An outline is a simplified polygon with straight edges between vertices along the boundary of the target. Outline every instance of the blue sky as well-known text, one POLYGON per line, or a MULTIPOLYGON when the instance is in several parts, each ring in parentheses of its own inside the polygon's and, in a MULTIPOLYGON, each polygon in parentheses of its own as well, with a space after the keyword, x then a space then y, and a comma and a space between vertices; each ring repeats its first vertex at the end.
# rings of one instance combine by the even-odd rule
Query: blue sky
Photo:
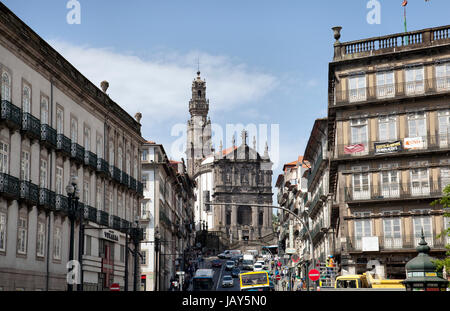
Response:
MULTIPOLYGON (((188 110, 191 83, 197 69, 197 58, 200 58, 200 69, 207 82, 207 95, 210 100, 210 114, 212 121, 225 128, 225 124, 269 124, 279 124, 279 146, 278 155, 271 154, 274 161, 274 183, 284 163, 293 161, 303 152, 315 118, 326 116, 327 98, 327 76, 328 64, 332 59, 334 38, 330 27, 343 26, 341 42, 395 33, 403 32, 403 15, 402 0, 378 0, 381 5, 381 24, 369 24, 366 17, 370 10, 366 7, 369 0, 322 1, 210 0, 150 0, 119 1, 103 0, 78 0, 81 5, 81 25, 70 25, 65 18, 69 11, 66 0, 5 0, 5 4, 20 18, 52 45, 96 85, 106 78, 110 83, 109 95, 133 116, 138 111, 143 113, 143 137, 163 144, 172 157, 178 159, 181 154, 170 151, 180 137, 170 135, 184 126, 189 117, 188 110)), ((410 0, 407 7, 408 29, 413 30, 449 24, 450 0, 410 0)), ((224 147, 232 141, 224 137, 224 147)))

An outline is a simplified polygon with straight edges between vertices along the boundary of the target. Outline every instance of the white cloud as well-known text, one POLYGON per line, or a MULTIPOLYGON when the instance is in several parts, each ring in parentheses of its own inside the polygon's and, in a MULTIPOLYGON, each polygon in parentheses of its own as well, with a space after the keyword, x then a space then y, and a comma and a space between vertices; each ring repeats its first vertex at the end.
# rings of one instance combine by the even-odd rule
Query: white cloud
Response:
POLYGON ((272 75, 249 69, 246 65, 225 56, 216 56, 194 51, 183 55, 175 52, 171 52, 155 54, 145 59, 132 54, 120 53, 108 48, 100 48, 85 46, 77 46, 67 42, 58 40, 49 40, 50 44, 80 71, 84 75, 99 87, 101 81, 107 80, 110 85, 107 93, 132 116, 138 111, 143 113, 143 133, 151 133, 151 127, 166 122, 185 122, 188 118, 188 103, 191 96, 191 83, 195 76, 197 58, 200 58, 202 74, 207 83, 207 96, 216 113, 233 111, 239 107, 249 107, 277 87, 277 79, 272 75))

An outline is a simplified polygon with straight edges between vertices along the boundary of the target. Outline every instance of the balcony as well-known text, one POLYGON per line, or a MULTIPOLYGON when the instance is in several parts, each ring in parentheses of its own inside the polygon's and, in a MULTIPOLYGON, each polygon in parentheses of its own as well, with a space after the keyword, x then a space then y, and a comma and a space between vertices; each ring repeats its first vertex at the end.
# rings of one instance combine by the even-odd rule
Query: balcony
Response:
POLYGON ((137 191, 137 183, 136 179, 130 176, 130 189, 134 191, 137 191))
POLYGON ((103 159, 99 158, 97 158, 97 165, 96 169, 100 176, 106 177, 109 176, 110 172, 109 171, 109 165, 107 161, 103 159))
POLYGON ((22 126, 21 130, 24 136, 28 137, 32 140, 39 140, 41 137, 41 126, 40 121, 29 113, 22 113, 22 126))
MULTIPOLYGON (((382 235, 372 237, 372 238, 376 237, 378 241, 378 245, 379 251, 389 252, 390 251, 400 250, 405 251, 416 252, 416 247, 418 246, 421 239, 421 234, 413 235, 403 235, 399 232, 394 234, 394 236, 391 235, 386 237, 382 235)), ((438 238, 434 235, 430 234, 425 234, 425 239, 429 246, 431 247, 432 251, 435 250, 445 252, 445 248, 446 242, 445 236, 438 238)), ((347 237, 347 250, 350 252, 361 252, 366 250, 363 237, 350 236, 352 237, 347 237)))
POLYGON ((64 135, 62 134, 57 134, 56 141, 56 152, 61 154, 64 156, 71 156, 71 140, 64 135))
POLYGON ((70 212, 69 211, 69 200, 66 196, 58 194, 56 197, 55 210, 58 211, 66 213, 70 212))
POLYGON ((322 188, 319 188, 318 192, 317 192, 312 201, 310 205, 310 216, 313 217, 319 209, 319 208, 323 206, 324 200, 326 200, 326 196, 323 193, 323 192, 322 188))
POLYGON ((444 134, 419 137, 409 137, 395 141, 387 142, 378 142, 376 141, 364 142, 356 144, 341 144, 337 145, 337 149, 335 154, 335 158, 341 160, 345 159, 382 157, 400 155, 436 152, 440 151, 445 152, 450 150, 450 133, 444 133, 444 134))
POLYGON ((443 193, 443 189, 440 182, 431 183, 422 181, 423 182, 401 183, 394 183, 379 185, 363 185, 359 187, 344 187, 345 202, 349 204, 356 203, 383 201, 392 201, 411 200, 424 199, 429 200, 442 197, 443 193))
POLYGON ((138 181, 137 184, 137 193, 142 196, 143 196, 143 183, 138 181))
POLYGON ((97 156, 93 152, 85 150, 84 157, 84 164, 90 168, 94 170, 98 169, 97 168, 97 156))
POLYGON ((50 126, 46 124, 42 124, 41 127, 41 134, 40 138, 41 144, 51 149, 56 149, 57 145, 57 134, 55 129, 54 129, 50 126))
POLYGON ((44 188, 39 188, 39 206, 43 207, 47 209, 52 210, 55 208, 56 202, 56 196, 55 192, 49 190, 44 188))
POLYGON ((309 175, 308 176, 308 183, 307 181, 308 189, 309 189, 317 174, 321 165, 324 161, 323 154, 323 152, 321 151, 314 163, 311 170, 309 175))
POLYGON ((85 205, 84 206, 84 212, 85 219, 92 222, 97 223, 97 209, 93 207, 85 205))
POLYGON ((10 102, 5 100, 1 100, 0 117, 0 122, 5 124, 10 128, 14 130, 17 130, 21 128, 22 122, 22 118, 21 109, 10 102))
POLYGON ((110 165, 109 170, 110 168, 110 172, 112 179, 118 183, 122 182, 121 181, 121 171, 116 167, 112 165, 110 165))
POLYGON ((85 154, 84 148, 80 145, 76 143, 72 142, 71 147, 71 159, 77 163, 80 164, 84 163, 84 152, 85 154))
POLYGON ((325 227, 323 221, 320 221, 314 226, 311 232, 311 236, 313 240, 313 243, 318 240, 324 235, 324 231, 323 230, 325 227))
POLYGON ((424 97, 434 95, 446 94, 450 93, 450 77, 445 77, 441 78, 436 78, 389 84, 390 85, 372 86, 342 91, 335 91, 335 98, 330 103, 334 102, 334 106, 361 105, 364 105, 376 103, 383 103, 394 100, 399 100, 411 98, 424 97))
POLYGON ((121 184, 127 187, 129 187, 129 175, 123 171, 121 173, 121 184))
POLYGON ((120 230, 121 226, 121 218, 117 216, 111 216, 111 220, 112 220, 111 224, 112 228, 116 230, 120 230))
POLYGON ((0 173, 0 194, 4 197, 10 199, 18 199, 20 194, 20 183, 19 179, 10 175, 4 173, 0 173))
POLYGON ((120 232, 125 233, 129 232, 129 228, 131 228, 131 223, 129 221, 122 219, 121 220, 121 225, 120 232))
POLYGON ((109 214, 107 212, 99 210, 98 212, 98 216, 97 223, 104 226, 109 226, 109 214))
POLYGON ((38 205, 39 201, 39 187, 36 185, 30 182, 21 180, 20 183, 20 200, 21 200, 27 204, 34 206, 38 205))

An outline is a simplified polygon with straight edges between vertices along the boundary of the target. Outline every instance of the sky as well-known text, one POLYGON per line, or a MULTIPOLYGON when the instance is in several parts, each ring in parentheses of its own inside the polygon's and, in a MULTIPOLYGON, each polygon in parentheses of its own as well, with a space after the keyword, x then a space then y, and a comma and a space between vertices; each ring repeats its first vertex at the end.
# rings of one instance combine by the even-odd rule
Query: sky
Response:
MULTIPOLYGON (((133 117, 137 111, 142 113, 142 137, 163 144, 171 159, 180 160, 186 139, 183 135, 189 115, 188 108, 192 82, 199 67, 207 86, 207 97, 210 101, 210 118, 214 125, 213 142, 217 150, 222 139, 224 148, 231 145, 232 133, 227 135, 227 124, 249 126, 249 146, 253 144, 253 136, 257 136, 257 148, 262 154, 267 139, 273 167, 273 184, 281 172, 284 164, 295 160, 303 154, 315 119, 327 116, 328 64, 333 58, 333 26, 343 26, 340 42, 404 32, 404 11, 401 0, 324 0, 320 1, 288 0, 271 1, 263 0, 136 0, 130 1, 108 0, 79 0, 80 24, 68 23, 75 7, 69 5, 76 0, 3 0, 4 4, 97 86, 105 79, 110 83, 108 94, 133 117)), ((450 0, 409 0, 407 7, 407 25, 409 31, 450 24, 450 0)), ((236 138, 237 144, 241 141, 239 132, 236 138)))

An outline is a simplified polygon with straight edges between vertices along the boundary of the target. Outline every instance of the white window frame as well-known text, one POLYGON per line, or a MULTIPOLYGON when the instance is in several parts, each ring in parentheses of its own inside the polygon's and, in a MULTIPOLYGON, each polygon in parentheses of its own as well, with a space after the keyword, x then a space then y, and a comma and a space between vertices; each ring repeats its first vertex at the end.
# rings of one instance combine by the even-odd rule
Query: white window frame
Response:
POLYGON ((395 96, 395 76, 394 71, 390 70, 391 71, 384 71, 378 72, 376 75, 377 91, 377 98, 381 99, 386 98, 391 98, 395 96))
POLYGON ((63 134, 64 132, 64 114, 63 110, 58 107, 56 109, 56 126, 57 134, 63 134))
POLYGON ((25 181, 29 181, 30 177, 30 153, 27 151, 22 151, 21 158, 21 174, 20 179, 25 181))
POLYGON ((438 126, 440 148, 448 148, 450 145, 450 110, 444 110, 438 112, 438 126))
POLYGON ((31 89, 28 85, 24 85, 23 87, 22 94, 22 109, 23 113, 27 113, 31 114, 31 89))
POLYGON ((11 102, 11 76, 8 72, 4 71, 2 72, 1 83, 1 100, 5 100, 11 102))
POLYGON ((40 162, 40 173, 39 178, 40 176, 39 183, 40 188, 46 189, 47 187, 47 183, 48 173, 47 175, 48 169, 48 164, 47 160, 43 159, 41 159, 40 162))
POLYGON ((56 194, 62 195, 63 193, 63 174, 64 170, 63 167, 59 166, 57 166, 56 169, 56 194))
POLYGON ((17 246, 17 253, 20 254, 25 255, 27 252, 27 243, 28 235, 27 237, 28 225, 28 221, 27 217, 25 217, 19 216, 18 225, 17 246))
POLYGON ((8 174, 9 172, 9 144, 1 142, 0 143, 0 173, 3 173, 8 174))
MULTIPOLYGON (((362 249, 362 238, 365 237, 371 237, 372 235, 373 227, 372 223, 372 219, 368 218, 370 219, 355 219, 354 222, 354 229, 355 243, 356 243, 355 247, 358 251, 362 249), (362 229, 358 231, 359 224, 361 224, 360 228, 362 229), (369 230, 367 230, 367 225, 369 228, 369 230)), ((353 215, 359 217, 361 216, 366 217, 371 215, 371 213, 369 212, 357 212, 353 215)))
MULTIPOLYGON (((422 229, 423 228, 425 239, 427 243, 432 248, 434 244, 433 231, 432 216, 430 215, 415 215, 417 216, 413 216, 413 221, 412 226, 413 224, 414 240, 414 246, 418 245, 421 239, 421 235, 422 229), (426 229, 429 228, 429 230, 426 229)), ((429 210, 416 210, 413 212, 429 212, 429 210)))
POLYGON ((89 151, 92 149, 90 148, 91 142, 91 132, 90 128, 86 127, 84 129, 84 138, 83 142, 85 150, 85 151, 89 151))
POLYGON ((97 136, 96 151, 97 157, 99 158, 103 158, 103 138, 101 136, 97 136))
POLYGON ((118 169, 122 171, 123 169, 123 150, 121 146, 119 146, 118 149, 118 163, 117 165, 118 169))
POLYGON ((0 212, 0 252, 6 252, 7 230, 7 214, 3 212, 0 212))
POLYGON ((97 186, 96 204, 96 208, 99 210, 103 210, 103 203, 102 205, 103 200, 102 193, 102 189, 101 185, 99 186, 97 186))
POLYGON ((352 153, 353 156, 359 156, 367 154, 369 150, 369 123, 367 118, 361 118, 359 119, 351 119, 350 122, 350 133, 351 145, 362 144, 364 145, 364 151, 359 152, 355 153, 352 153), (365 135, 361 135, 361 131, 362 133, 364 128, 365 128, 365 135), (356 130, 358 132, 356 136, 354 134, 356 130), (366 136, 364 137, 361 136, 366 136))
POLYGON ((78 143, 78 121, 76 119, 72 118, 71 121, 71 134, 70 132, 71 138, 71 142, 74 143, 78 143))
POLYGON ((367 97, 366 86, 366 76, 365 74, 362 74, 358 75, 352 76, 348 78, 349 96, 349 100, 350 102, 354 102, 365 101, 367 97))
POLYGON ((90 198, 89 195, 89 186, 90 186, 88 181, 85 181, 83 184, 83 201, 85 205, 89 205, 90 198))
POLYGON ((48 124, 49 120, 49 102, 47 98, 47 97, 42 96, 41 98, 40 111, 40 120, 41 124, 48 124))
POLYGON ((410 179, 411 195, 414 196, 426 196, 430 195, 430 173, 429 168, 411 168, 410 173, 410 179))
POLYGON ((440 176, 441 190, 443 191, 446 186, 450 184, 450 167, 441 167, 440 170, 440 176))
POLYGON ((46 241, 45 236, 46 236, 45 223, 43 222, 38 221, 37 226, 37 237, 36 252, 36 256, 39 257, 45 257, 45 245, 46 241))
POLYGON ((424 72, 424 68, 425 67, 422 66, 418 67, 413 67, 405 69, 405 89, 406 95, 414 95, 423 94, 424 92, 424 85, 425 81, 424 76, 425 78, 424 72))
POLYGON ((380 177, 381 195, 385 198, 399 198, 400 196, 400 174, 398 170, 391 170, 389 171, 380 171, 380 177), (385 180, 387 176, 388 181, 386 183, 385 180))
MULTIPOLYGON (((403 247, 402 236, 402 227, 401 218, 399 217, 383 217, 383 227, 384 247, 387 249, 400 249, 403 247), (395 229, 398 227, 398 230, 395 229), (389 230, 385 229, 389 228, 389 230)), ((399 215, 401 211, 387 211, 383 213, 387 216, 387 215, 399 215)))
POLYGON ((368 171, 364 171, 368 169, 367 167, 354 167, 355 172, 352 175, 352 184, 353 200, 366 200, 371 198, 371 180, 370 182, 371 177, 370 173, 368 171), (367 189, 364 189, 364 177, 367 176, 367 189), (356 191, 355 181, 358 181, 360 190, 356 191))
POLYGON ((438 91, 445 91, 450 90, 450 62, 446 62, 446 63, 436 65, 435 70, 436 68, 436 87, 438 91))
POLYGON ((61 260, 61 256, 62 250, 61 252, 62 242, 62 236, 61 227, 57 226, 55 226, 54 239, 53 255, 53 259, 57 260, 61 260))
POLYGON ((422 149, 426 149, 427 147, 428 136, 427 131, 427 116, 426 112, 418 112, 414 113, 408 114, 407 118, 408 124, 408 132, 409 138, 416 138, 421 137, 423 142, 423 146, 422 149), (412 130, 412 126, 414 123, 414 130, 412 130), (423 125, 420 123, 423 122, 423 125))
POLYGON ((389 141, 393 141, 397 140, 398 135, 397 134, 397 116, 383 116, 378 119, 378 127, 379 141, 382 142, 389 141), (382 127, 385 126, 386 128, 385 132, 387 136, 383 136, 382 131, 382 127), (392 123, 394 126, 394 128, 392 128, 392 123))

